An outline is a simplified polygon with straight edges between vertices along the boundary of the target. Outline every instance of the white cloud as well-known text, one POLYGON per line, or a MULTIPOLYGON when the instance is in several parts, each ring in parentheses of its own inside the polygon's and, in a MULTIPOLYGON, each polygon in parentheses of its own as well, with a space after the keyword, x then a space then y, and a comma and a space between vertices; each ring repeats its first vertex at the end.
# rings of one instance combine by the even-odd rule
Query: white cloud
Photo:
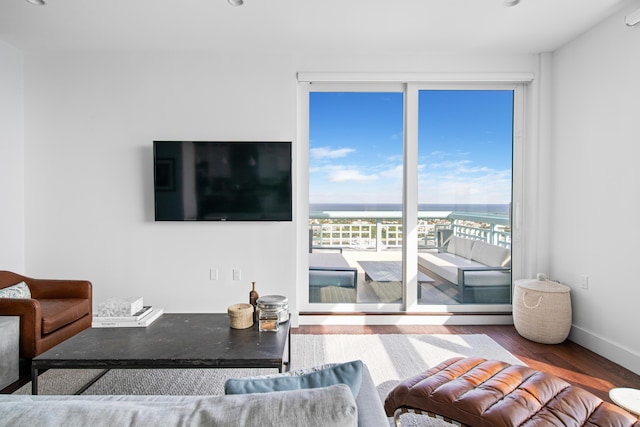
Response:
POLYGON ((381 172, 381 175, 388 178, 393 178, 401 180, 403 176, 403 166, 404 165, 400 164, 398 165, 381 172))
POLYGON ((331 182, 369 182, 377 180, 379 178, 375 175, 367 175, 363 174, 359 171, 354 169, 337 169, 337 168, 329 173, 328 180, 331 182))
POLYGON ((496 170, 484 167, 466 167, 466 165, 461 165, 450 170, 434 170, 427 167, 419 171, 419 198, 421 203, 506 203, 511 199, 511 170, 496 170))
POLYGON ((344 148, 334 149, 330 147, 320 147, 316 148, 310 148, 310 154, 312 158, 319 159, 332 159, 345 157, 356 150, 351 148, 344 148))

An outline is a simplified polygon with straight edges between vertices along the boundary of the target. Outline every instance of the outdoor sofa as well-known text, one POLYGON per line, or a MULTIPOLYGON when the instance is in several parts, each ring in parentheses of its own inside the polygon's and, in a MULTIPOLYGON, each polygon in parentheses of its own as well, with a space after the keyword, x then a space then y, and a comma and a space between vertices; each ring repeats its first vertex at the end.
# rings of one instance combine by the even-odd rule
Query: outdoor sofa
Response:
POLYGON ((457 286, 459 293, 458 299, 462 303, 509 303, 511 291, 511 255, 509 249, 478 240, 452 235, 445 242, 438 252, 422 252, 418 254, 418 261, 419 265, 457 286))
POLYGON ((336 253, 309 253, 309 285, 312 287, 335 286, 352 288, 356 288, 357 282, 357 269, 350 266, 342 254, 336 253))

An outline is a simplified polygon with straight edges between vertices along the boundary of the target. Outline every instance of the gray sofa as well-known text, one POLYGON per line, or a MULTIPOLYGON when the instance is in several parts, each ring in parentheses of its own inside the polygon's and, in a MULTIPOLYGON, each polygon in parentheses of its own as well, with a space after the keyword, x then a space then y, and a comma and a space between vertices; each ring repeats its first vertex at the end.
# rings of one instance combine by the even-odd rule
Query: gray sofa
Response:
POLYGON ((439 252, 423 252, 418 255, 418 264, 458 287, 460 303, 509 303, 511 292, 511 255, 509 249, 478 240, 474 240, 458 236, 451 236, 445 243, 439 252))
POLYGON ((237 427, 278 425, 283 426, 351 427, 356 426, 389 427, 389 422, 369 372, 364 365, 362 372, 362 380, 356 400, 347 384, 338 384, 319 388, 263 393, 214 396, 58 396, 0 395, 0 426, 95 426, 212 426, 237 427))

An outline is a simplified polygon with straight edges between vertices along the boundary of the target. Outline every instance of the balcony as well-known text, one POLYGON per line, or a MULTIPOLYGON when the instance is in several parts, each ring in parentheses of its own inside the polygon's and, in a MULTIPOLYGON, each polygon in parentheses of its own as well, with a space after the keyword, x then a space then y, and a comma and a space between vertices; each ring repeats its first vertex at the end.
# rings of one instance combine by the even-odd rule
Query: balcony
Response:
MULTIPOLYGON (((310 265, 323 263, 322 270, 329 270, 331 256, 343 273, 349 269, 357 271, 357 279, 352 287, 344 285, 345 277, 342 273, 342 284, 333 284, 330 280, 326 288, 310 285, 310 302, 349 303, 400 303, 402 294, 401 278, 402 246, 403 230, 401 212, 389 211, 364 212, 360 211, 319 212, 310 212, 309 227, 309 239, 310 265), (376 269, 377 264, 385 267, 376 269)), ((418 252, 440 252, 449 237, 453 235, 476 241, 480 241, 511 250, 511 229, 508 215, 445 211, 426 211, 418 213, 418 252)), ((433 304, 442 305, 469 303, 467 298, 462 299, 462 291, 460 286, 419 265, 418 303, 425 305, 433 304)), ((501 297, 500 303, 510 304, 510 295, 501 297)))

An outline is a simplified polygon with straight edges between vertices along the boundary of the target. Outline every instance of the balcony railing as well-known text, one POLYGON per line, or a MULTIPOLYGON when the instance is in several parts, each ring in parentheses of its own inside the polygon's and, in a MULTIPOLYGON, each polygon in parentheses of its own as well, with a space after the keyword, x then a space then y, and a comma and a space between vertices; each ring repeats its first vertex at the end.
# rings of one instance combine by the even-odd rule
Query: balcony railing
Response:
MULTIPOLYGON (((350 248, 360 250, 374 250, 380 252, 386 250, 398 249, 402 247, 403 232, 401 212, 376 212, 333 211, 331 212, 310 212, 310 241, 312 249, 333 248, 350 248)), ((511 248, 511 229, 508 215, 463 213, 435 211, 431 212, 419 212, 417 233, 419 249, 431 249, 440 247, 446 238, 451 234, 485 242, 504 247, 511 248)))

